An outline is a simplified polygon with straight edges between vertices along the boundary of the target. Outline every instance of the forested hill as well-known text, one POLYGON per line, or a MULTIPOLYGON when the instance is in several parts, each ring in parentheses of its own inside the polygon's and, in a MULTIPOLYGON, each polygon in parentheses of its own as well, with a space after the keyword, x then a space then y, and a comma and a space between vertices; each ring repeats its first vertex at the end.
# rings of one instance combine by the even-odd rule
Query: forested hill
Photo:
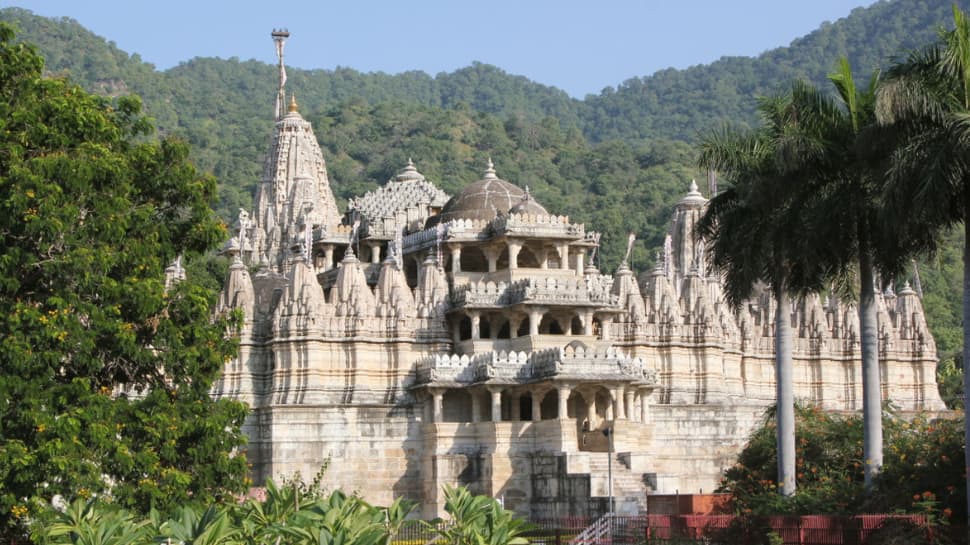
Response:
MULTIPOLYGON (((757 122, 754 112, 755 97, 775 93, 793 79, 807 79, 824 88, 838 58, 846 55, 860 80, 887 64, 890 60, 933 40, 938 29, 952 18, 953 0, 897 0, 879 2, 867 8, 857 8, 847 17, 823 25, 815 31, 795 41, 789 46, 770 50, 757 57, 724 57, 714 63, 696 66, 683 70, 667 69, 646 77, 630 79, 615 88, 607 88, 599 95, 587 97, 580 112, 587 137, 597 141, 614 138, 631 139, 659 137, 692 140, 700 132, 722 123, 757 122)), ((718 40, 718 36, 688 36, 683 39, 718 40)), ((965 10, 970 4, 970 0, 955 2, 965 10)))
MULTIPOLYGON (((950 18, 951 0, 885 0, 866 8, 857 8, 847 17, 828 23, 787 47, 770 50, 757 57, 726 57, 713 63, 681 70, 669 69, 629 80, 579 101, 564 92, 481 63, 433 77, 419 70, 400 74, 362 73, 346 67, 335 70, 289 70, 290 85, 304 104, 317 108, 359 98, 370 104, 393 100, 419 105, 448 108, 464 107, 501 116, 514 115, 535 121, 551 115, 564 127, 577 126, 589 140, 664 138, 692 140, 700 130, 724 122, 754 122, 754 97, 773 92, 792 78, 802 77, 821 84, 839 56, 847 55, 858 73, 867 74, 885 64, 891 58, 932 39, 936 29, 950 18)), ((0 9, 0 19, 18 22, 23 38, 39 45, 51 71, 66 73, 89 88, 115 92, 134 91, 145 98, 163 130, 192 124, 178 117, 198 113, 206 94, 222 95, 219 113, 261 118, 272 104, 275 73, 266 63, 228 59, 195 58, 161 73, 135 55, 130 56, 68 18, 50 19, 35 16, 25 9, 0 9)), ((719 36, 694 36, 685 32, 684 40, 717 40, 719 36)), ((970 6, 970 0, 961 0, 958 4, 970 6)), ((661 54, 645 50, 644 56, 661 54)))

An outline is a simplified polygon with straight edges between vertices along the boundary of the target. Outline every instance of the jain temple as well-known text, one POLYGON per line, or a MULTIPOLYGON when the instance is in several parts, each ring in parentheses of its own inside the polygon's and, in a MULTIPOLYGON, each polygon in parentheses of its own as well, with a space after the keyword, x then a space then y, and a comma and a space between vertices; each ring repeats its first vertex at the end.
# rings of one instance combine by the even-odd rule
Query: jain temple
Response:
MULTIPOLYGON (((614 271, 600 271, 592 263, 601 237, 541 204, 488 160, 480 177, 456 195, 445 194, 410 161, 379 189, 351 200, 345 213, 339 211, 328 180, 326 163, 311 126, 284 93, 283 32, 273 32, 281 67, 275 126, 253 212, 241 211, 226 251, 232 259, 218 311, 239 310, 244 317, 239 356, 228 363, 212 395, 245 401, 252 409, 244 428, 254 480, 313 475, 329 463, 323 482, 382 505, 401 495, 420 502, 419 516, 436 516, 443 505, 442 484, 463 485, 529 517, 602 513, 609 491, 607 466, 611 465, 618 513, 642 512, 648 493, 711 492, 774 400, 773 303, 767 290, 736 310, 724 303, 719 278, 709 272, 693 229, 707 202, 693 183, 672 212, 666 242, 652 271, 633 271, 625 261, 614 271)), ((818 295, 793 302, 795 397, 802 402, 837 411, 861 410, 862 392, 858 318, 854 304, 818 295)), ((917 292, 907 286, 878 295, 882 397, 903 410, 943 410, 935 379, 937 356, 917 292)))

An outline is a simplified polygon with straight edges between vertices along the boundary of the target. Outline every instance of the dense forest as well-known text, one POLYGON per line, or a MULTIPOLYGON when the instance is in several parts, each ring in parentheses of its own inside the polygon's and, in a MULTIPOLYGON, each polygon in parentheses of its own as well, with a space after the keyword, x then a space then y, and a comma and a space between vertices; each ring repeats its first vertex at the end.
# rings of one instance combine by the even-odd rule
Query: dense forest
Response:
MULTIPOLYGON (((691 178, 702 179, 692 145, 698 135, 726 124, 755 125, 756 97, 782 89, 795 77, 822 84, 840 56, 847 56, 858 74, 872 73, 906 51, 932 40, 938 28, 951 20, 951 0, 894 0, 855 10, 786 46, 752 57, 725 57, 711 64, 635 77, 579 101, 559 90, 481 63, 433 76, 417 71, 398 74, 362 73, 345 67, 334 70, 288 70, 288 87, 299 99, 301 113, 313 124, 327 160, 334 190, 341 201, 382 184, 411 157, 426 176, 451 193, 480 177, 486 159, 491 156, 501 177, 530 188, 550 210, 564 213, 605 234, 602 266, 609 270, 619 262, 627 232, 635 232, 640 240, 632 264, 642 272, 653 262, 653 251, 660 243, 674 203, 683 195, 691 178)), ((93 91, 109 95, 138 94, 162 134, 179 134, 191 144, 195 163, 218 178, 221 196, 218 213, 229 220, 240 207, 250 208, 270 133, 276 78, 274 66, 252 60, 196 58, 162 72, 68 18, 43 18, 21 8, 0 9, 0 20, 15 23, 21 39, 35 44, 46 59, 47 73, 67 76, 93 91)), ((927 313, 941 349, 947 356, 960 349, 960 253, 944 251, 921 265, 927 313)), ((963 238, 955 234, 947 247, 959 248, 963 238)), ((686 34, 685 39, 717 39, 686 34)))

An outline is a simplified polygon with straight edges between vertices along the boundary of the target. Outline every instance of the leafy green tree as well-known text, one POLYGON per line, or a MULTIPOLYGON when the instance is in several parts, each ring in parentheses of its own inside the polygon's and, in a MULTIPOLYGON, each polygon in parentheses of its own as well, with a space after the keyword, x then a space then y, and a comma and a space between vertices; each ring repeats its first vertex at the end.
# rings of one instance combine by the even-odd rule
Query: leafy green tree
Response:
POLYGON ((114 102, 91 95, 65 80, 43 78, 43 60, 28 46, 14 42, 11 28, 0 24, 0 218, 0 442, 0 531, 19 535, 36 502, 59 496, 69 501, 104 494, 123 505, 143 510, 207 502, 243 489, 246 469, 245 457, 234 453, 245 442, 239 430, 246 408, 238 403, 210 400, 209 387, 236 346, 225 334, 233 321, 213 320, 209 310, 216 294, 189 279, 166 288, 164 268, 179 255, 192 260, 225 238, 225 230, 210 208, 215 193, 214 179, 200 175, 187 161, 188 149, 176 140, 152 140, 150 126, 139 114, 138 99, 120 98, 114 102))

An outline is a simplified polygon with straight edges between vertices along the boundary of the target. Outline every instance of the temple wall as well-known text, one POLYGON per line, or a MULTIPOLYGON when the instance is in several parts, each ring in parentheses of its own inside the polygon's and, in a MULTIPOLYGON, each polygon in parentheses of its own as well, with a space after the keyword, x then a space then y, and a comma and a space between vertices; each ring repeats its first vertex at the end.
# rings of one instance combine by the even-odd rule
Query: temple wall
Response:
POLYGON ((323 477, 323 485, 330 490, 339 488, 348 493, 358 493, 368 501, 384 506, 399 497, 421 498, 424 478, 421 466, 423 445, 417 413, 411 407, 367 406, 310 406, 302 405, 257 408, 247 428, 258 427, 258 435, 251 435, 249 450, 255 478, 261 481, 271 477, 275 479, 291 478, 298 473, 308 483, 323 465, 330 463, 323 477))
POLYGON ((647 451, 646 462, 651 472, 656 474, 656 493, 695 493, 702 489, 707 492, 713 491, 726 469, 732 466, 751 433, 762 421, 765 408, 761 406, 658 405, 651 408, 653 435, 653 440, 647 451))

